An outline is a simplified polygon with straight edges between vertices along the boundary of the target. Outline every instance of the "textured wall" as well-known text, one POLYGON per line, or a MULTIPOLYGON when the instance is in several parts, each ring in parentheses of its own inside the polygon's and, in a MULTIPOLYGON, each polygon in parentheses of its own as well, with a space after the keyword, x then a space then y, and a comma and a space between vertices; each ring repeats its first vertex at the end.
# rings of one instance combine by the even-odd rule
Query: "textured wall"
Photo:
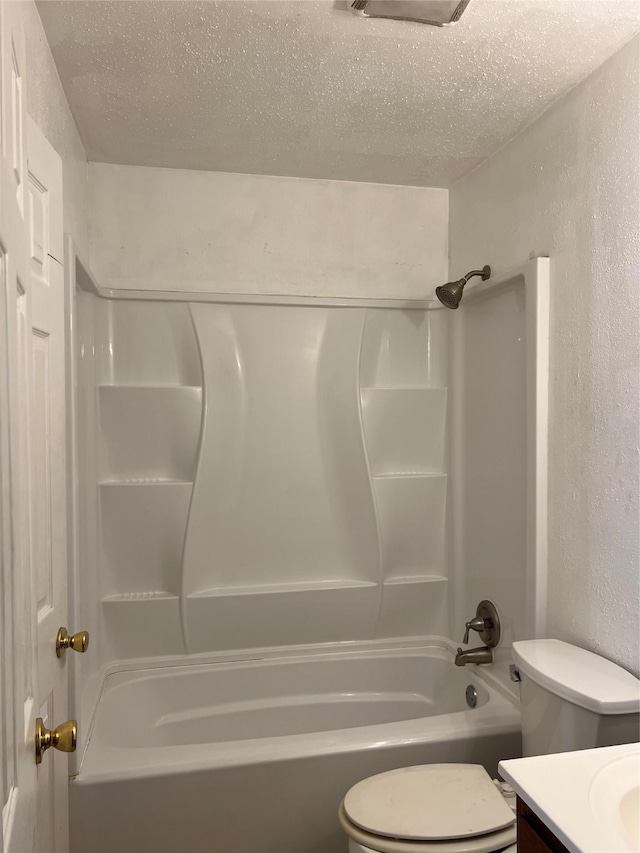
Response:
POLYGON ((84 149, 62 87, 35 3, 30 0, 21 3, 27 48, 26 90, 27 96, 27 110, 63 160, 64 231, 73 235, 82 256, 86 258, 88 253, 87 190, 87 163, 84 149))
POLYGON ((425 298, 447 275, 448 194, 446 190, 373 184, 108 165, 90 164, 90 207, 92 227, 92 269, 101 285, 118 288, 405 298, 425 298))
POLYGON ((637 107, 639 41, 637 37, 493 157, 453 187, 450 194, 451 275, 455 276, 488 261, 497 273, 505 271, 538 254, 551 256, 551 312, 549 604, 548 634, 597 651, 638 673, 639 601, 639 439, 638 326, 640 302, 639 277, 639 119, 637 107))

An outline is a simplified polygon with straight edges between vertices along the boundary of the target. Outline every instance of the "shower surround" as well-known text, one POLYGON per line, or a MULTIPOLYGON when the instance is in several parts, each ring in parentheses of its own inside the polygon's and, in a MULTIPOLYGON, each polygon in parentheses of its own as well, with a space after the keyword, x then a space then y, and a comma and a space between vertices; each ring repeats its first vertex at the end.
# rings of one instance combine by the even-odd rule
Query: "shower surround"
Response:
POLYGON ((81 522, 80 535, 100 604, 102 661, 420 635, 448 635, 447 574, 445 552, 447 378, 446 374, 447 316, 435 303, 387 303, 375 308, 363 301, 293 300, 211 302, 205 297, 103 299, 79 290, 80 382, 85 409, 81 418, 83 458, 88 463, 96 440, 97 469, 85 464, 82 475, 87 493, 81 512, 91 514, 91 481, 94 477, 96 530, 81 522), (92 536, 99 546, 91 560, 92 536))
POLYGON ((544 631, 543 597, 546 566, 546 462, 548 263, 540 260, 468 290, 463 311, 453 314, 435 302, 100 291, 68 244, 72 322, 77 334, 75 413, 77 457, 75 621, 92 626, 92 655, 75 656, 73 692, 81 727, 71 794, 73 850, 112 848, 137 825, 136 849, 174 853, 188 832, 192 850, 208 849, 224 815, 226 834, 213 849, 329 853, 337 848, 337 803, 348 786, 374 772, 420 762, 455 760, 482 763, 492 771, 498 759, 519 753, 518 709, 508 674, 510 641, 544 631), (479 600, 479 584, 500 610, 505 639, 490 668, 457 669, 451 640, 479 600), (304 777, 309 805, 304 821, 292 821, 280 793, 304 777), (176 789, 199 811, 203 821, 175 820, 176 789), (464 688, 470 681, 487 701, 464 711, 464 688), (149 804, 142 821, 129 817, 124 803, 149 804), (245 834, 247 810, 259 818, 250 845, 245 834), (219 810, 200 808, 203 784, 219 810), (119 722, 109 711, 114 702, 125 714, 119 722))

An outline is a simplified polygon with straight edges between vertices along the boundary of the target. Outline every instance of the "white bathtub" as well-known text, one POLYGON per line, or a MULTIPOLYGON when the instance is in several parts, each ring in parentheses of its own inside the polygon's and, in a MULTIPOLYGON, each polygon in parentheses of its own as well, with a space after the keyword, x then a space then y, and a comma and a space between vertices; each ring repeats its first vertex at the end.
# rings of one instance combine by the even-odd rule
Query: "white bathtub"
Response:
POLYGON ((426 762, 459 761, 483 763, 492 774, 499 759, 520 755, 520 722, 517 708, 482 679, 482 672, 454 667, 452 656, 442 647, 370 650, 117 672, 107 677, 80 772, 71 785, 72 853, 339 853, 347 848, 337 820, 337 807, 346 790, 360 779, 387 769, 426 762), (478 705, 471 710, 464 697, 469 683, 477 689, 478 705))

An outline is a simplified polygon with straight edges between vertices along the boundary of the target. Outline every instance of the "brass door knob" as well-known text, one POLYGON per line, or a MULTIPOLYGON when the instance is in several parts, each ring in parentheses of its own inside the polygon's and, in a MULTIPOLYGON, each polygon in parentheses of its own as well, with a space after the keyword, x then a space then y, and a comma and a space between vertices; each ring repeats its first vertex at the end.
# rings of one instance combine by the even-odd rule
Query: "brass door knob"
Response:
POLYGON ((86 631, 81 631, 69 636, 66 627, 61 627, 58 632, 56 639, 56 654, 58 658, 62 658, 68 648, 81 653, 86 652, 89 644, 89 633, 86 631))
POLYGON ((35 744, 36 764, 41 764, 43 753, 51 747, 64 752, 70 753, 76 751, 77 739, 77 722, 74 720, 69 720, 52 730, 49 730, 45 728, 42 718, 38 717, 36 721, 35 744))

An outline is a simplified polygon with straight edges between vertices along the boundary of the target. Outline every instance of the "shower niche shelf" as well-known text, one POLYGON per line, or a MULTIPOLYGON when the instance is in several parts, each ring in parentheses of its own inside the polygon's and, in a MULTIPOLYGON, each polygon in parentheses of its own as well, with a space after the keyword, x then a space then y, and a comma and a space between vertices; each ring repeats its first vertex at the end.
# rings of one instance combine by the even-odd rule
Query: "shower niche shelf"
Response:
POLYGON ((391 472, 382 474, 372 475, 372 479, 374 483, 381 480, 404 480, 426 478, 424 479, 446 477, 446 474, 439 472, 408 471, 404 472, 399 472, 393 471, 391 472))
POLYGON ((384 586, 402 586, 400 585, 413 586, 428 584, 448 583, 448 579, 446 576, 434 574, 432 575, 424 574, 422 575, 414 575, 400 576, 389 578, 384 581, 384 586))
POLYGON ((100 423, 102 434, 100 461, 100 476, 102 481, 121 480, 192 480, 195 474, 196 459, 202 414, 202 389, 198 386, 140 386, 104 385, 99 388, 100 423))
POLYGON ((100 498, 102 522, 103 584, 103 598, 110 598, 114 595, 134 594, 146 590, 164 590, 175 595, 180 592, 182 550, 192 488, 191 482, 105 482, 100 485, 100 498))
POLYGON ((427 625, 429 633, 445 636, 447 632, 447 600, 448 580, 444 575, 425 575, 399 576, 386 579, 383 585, 382 603, 375 636, 382 637, 393 635, 406 637, 424 634, 427 625))
POLYGON ((443 388, 413 389, 387 389, 365 388, 361 390, 363 426, 372 476, 442 472, 444 468, 445 440, 445 424, 447 391, 443 388))
POLYGON ((99 374, 104 385, 151 386, 198 386, 202 384, 202 373, 197 340, 194 330, 190 307, 187 303, 158 301, 114 300, 99 303, 97 326, 98 338, 106 343, 99 351, 99 374))
POLYGON ((444 530, 447 476, 443 474, 437 475, 386 477, 375 478, 373 482, 378 510, 384 581, 399 577, 443 575, 444 559, 444 530))
POLYGON ((376 636, 410 636, 428 633, 446 633, 447 583, 445 563, 445 517, 447 484, 446 465, 447 369, 445 356, 448 319, 442 310, 428 310, 424 312, 375 310, 368 312, 362 343, 360 369, 360 394, 362 425, 376 510, 381 560, 382 589, 376 636))
POLYGON ((139 602, 142 601, 172 599, 179 600, 179 596, 168 591, 162 590, 156 590, 152 591, 141 591, 107 596, 102 599, 103 603, 139 602))
POLYGON ((373 391, 378 391, 382 392, 389 391, 420 391, 443 390, 438 387, 424 384, 405 384, 397 383, 393 385, 361 385, 360 390, 364 392, 373 391))
POLYGON ((179 596, 166 591, 149 591, 108 596, 102 598, 102 613, 109 640, 110 654, 117 659, 163 655, 171 655, 184 653, 179 596))
POLYGON ((125 479, 107 479, 103 480, 98 484, 101 486, 144 486, 181 485, 193 486, 193 481, 187 480, 167 478, 127 478, 125 479))
MULTIPOLYGON (((191 356, 198 351, 188 315, 179 321, 183 343, 179 357, 159 367, 142 347, 135 350, 136 365, 127 378, 136 378, 137 382, 122 381, 124 370, 115 368, 110 378, 119 381, 98 386, 99 416, 102 439, 99 453, 100 503, 102 535, 102 612, 113 657, 184 653, 181 615, 182 553, 195 473, 202 417, 203 394, 201 384, 182 384, 181 380, 202 381, 191 356), (189 329, 193 338, 191 355, 187 346, 189 329)), ((141 316, 136 308, 125 315, 128 322, 141 316)), ((163 310, 155 313, 161 318, 176 317, 163 310)))
POLYGON ((362 343, 360 366, 360 380, 362 388, 430 388, 446 386, 446 364, 445 360, 448 319, 446 312, 435 307, 427 311, 373 309, 368 311, 362 343))
POLYGON ((117 383, 103 383, 98 386, 98 390, 107 389, 125 389, 128 391, 142 391, 146 390, 161 391, 173 391, 183 389, 201 391, 202 385, 174 383, 168 382, 146 382, 148 383, 133 382, 129 383, 125 382, 117 383))

